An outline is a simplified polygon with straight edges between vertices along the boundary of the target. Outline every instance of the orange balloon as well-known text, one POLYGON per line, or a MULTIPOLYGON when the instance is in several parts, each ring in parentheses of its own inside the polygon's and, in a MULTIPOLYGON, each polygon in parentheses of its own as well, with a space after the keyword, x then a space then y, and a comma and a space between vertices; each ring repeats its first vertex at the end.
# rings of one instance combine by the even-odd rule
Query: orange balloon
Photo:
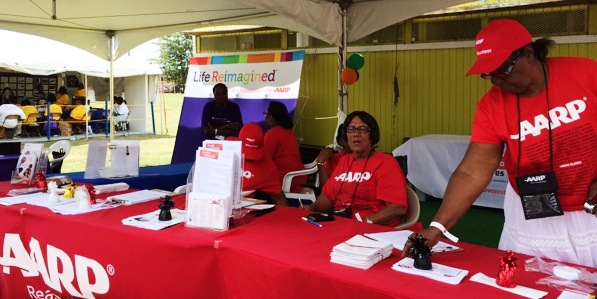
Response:
POLYGON ((344 84, 349 85, 353 84, 354 83, 358 80, 359 76, 357 71, 351 68, 345 68, 341 73, 341 80, 344 84))

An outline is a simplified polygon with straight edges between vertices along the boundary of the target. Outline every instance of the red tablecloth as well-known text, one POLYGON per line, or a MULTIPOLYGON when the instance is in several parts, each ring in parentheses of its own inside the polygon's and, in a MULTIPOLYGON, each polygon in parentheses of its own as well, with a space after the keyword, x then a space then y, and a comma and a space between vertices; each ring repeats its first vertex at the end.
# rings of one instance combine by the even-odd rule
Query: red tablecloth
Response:
MULTIPOLYGON (((30 298, 31 291, 43 295, 54 293, 62 298, 70 296, 83 296, 99 298, 400 298, 523 298, 516 295, 470 281, 470 276, 480 271, 495 278, 502 252, 496 249, 464 243, 457 244, 464 248, 463 252, 433 255, 433 262, 469 270, 469 274, 460 285, 451 285, 393 271, 390 266, 399 260, 400 251, 395 250, 393 255, 366 271, 331 263, 329 255, 333 246, 357 234, 385 231, 389 228, 361 223, 352 220, 340 218, 332 222, 325 222, 322 229, 300 220, 307 212, 294 208, 277 208, 274 212, 258 217, 247 216, 244 223, 222 233, 186 227, 182 224, 159 231, 153 231, 122 225, 121 220, 129 216, 145 213, 157 209, 156 201, 73 216, 58 215, 45 208, 26 205, 0 206, 0 234, 4 250, 0 262, 4 269, 0 276, 0 298, 30 298), (27 257, 31 254, 30 272, 22 271, 28 258, 14 259, 14 253, 22 242, 27 257), (99 284, 96 276, 108 278, 99 284)), ((561 292, 534 282, 546 274, 524 271, 523 263, 527 256, 518 255, 520 269, 515 276, 519 284, 549 292, 548 298, 556 298, 561 292)), ((184 208, 184 196, 177 196, 175 200, 177 208, 184 208)), ((0 182, 0 196, 8 189, 7 185, 0 182)))

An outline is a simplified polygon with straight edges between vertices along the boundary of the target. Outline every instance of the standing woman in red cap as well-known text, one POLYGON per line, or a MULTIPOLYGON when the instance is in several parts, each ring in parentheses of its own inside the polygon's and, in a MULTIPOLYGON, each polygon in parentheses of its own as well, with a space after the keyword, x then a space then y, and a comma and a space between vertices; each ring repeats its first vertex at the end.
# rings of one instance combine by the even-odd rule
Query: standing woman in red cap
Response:
MULTIPOLYGON (((448 232, 488 185, 503 156, 508 176, 504 205, 505 221, 499 245, 500 249, 593 267, 597 267, 597 220, 595 216, 597 196, 597 62, 590 59, 566 57, 547 58, 548 50, 554 41, 544 38, 534 41, 526 28, 514 20, 500 19, 492 22, 478 33, 475 43, 477 60, 466 75, 478 74, 493 85, 478 104, 474 118, 470 145, 462 161, 450 178, 442 204, 429 227, 417 233, 428 239, 426 245, 434 245, 440 236, 454 237, 448 232)), ((407 254, 410 244, 406 244, 403 255, 407 254)))

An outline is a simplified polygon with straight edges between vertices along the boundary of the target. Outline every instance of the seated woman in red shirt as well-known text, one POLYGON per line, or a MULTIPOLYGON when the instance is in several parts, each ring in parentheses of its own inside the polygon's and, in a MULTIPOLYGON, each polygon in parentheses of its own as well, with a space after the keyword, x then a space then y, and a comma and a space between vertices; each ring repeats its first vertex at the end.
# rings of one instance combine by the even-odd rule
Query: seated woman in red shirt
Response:
MULTIPOLYGON (((264 139, 264 148, 265 152, 274 162, 278 170, 278 177, 281 183, 286 174, 291 171, 303 170, 304 166, 301 160, 297 138, 293 130, 293 124, 286 107, 283 103, 275 101, 271 101, 265 113, 265 122, 270 128, 266 133, 264 139)), ((290 191, 294 193, 300 193, 302 190, 302 184, 306 184, 307 176, 300 176, 293 179, 290 191)))
POLYGON ((352 153, 344 155, 339 161, 337 166, 324 186, 321 194, 311 206, 306 206, 305 209, 320 212, 333 212, 337 215, 356 219, 365 222, 393 226, 400 224, 401 218, 407 214, 407 190, 405 177, 397 161, 392 156, 375 150, 373 146, 379 142, 380 134, 378 123, 369 113, 362 111, 356 111, 349 114, 344 122, 347 141, 352 153))

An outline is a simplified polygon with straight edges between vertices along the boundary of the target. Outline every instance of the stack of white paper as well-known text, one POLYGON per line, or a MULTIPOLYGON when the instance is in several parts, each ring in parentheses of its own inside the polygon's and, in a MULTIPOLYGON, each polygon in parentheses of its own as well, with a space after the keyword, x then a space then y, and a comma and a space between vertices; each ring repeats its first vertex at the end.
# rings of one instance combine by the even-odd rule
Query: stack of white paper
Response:
POLYGON ((229 196, 218 194, 210 193, 190 192, 187 197, 187 206, 186 225, 192 227, 205 228, 217 230, 224 230, 228 229, 231 202, 229 196))
POLYGON ((125 225, 138 227, 153 230, 159 230, 180 223, 184 222, 185 218, 185 211, 178 209, 171 209, 170 212, 171 212, 172 220, 164 221, 159 221, 159 216, 160 210, 144 214, 129 217, 122 220, 122 223, 125 225))
POLYGON ((382 260, 390 256, 392 251, 392 244, 384 242, 373 240, 360 235, 356 235, 350 239, 333 247, 331 254, 331 262, 345 265, 362 269, 367 269, 382 260))
POLYGON ((203 148, 222 151, 231 152, 234 154, 232 174, 232 184, 233 184, 231 196, 232 202, 231 208, 241 208, 241 200, 242 178, 243 169, 242 166, 242 141, 216 140, 204 140, 202 144, 203 148))
POLYGON ((121 182, 119 183, 105 184, 101 185, 97 185, 93 186, 94 191, 95 189, 95 194, 99 194, 110 193, 114 192, 125 191, 129 189, 129 185, 127 183, 121 182))
POLYGON ((149 190, 139 190, 141 191, 136 191, 128 193, 111 196, 107 198, 107 200, 126 205, 130 205, 149 201, 161 198, 167 195, 159 191, 149 190))
POLYGON ((439 281, 454 285, 460 283, 464 277, 468 276, 468 271, 443 265, 436 263, 432 263, 432 270, 424 270, 418 269, 414 267, 414 260, 411 258, 404 258, 392 266, 392 270, 393 269, 400 272, 422 276, 433 279, 439 281))
POLYGON ((75 200, 69 200, 67 203, 47 206, 51 211, 58 214, 67 215, 77 215, 96 211, 116 207, 107 203, 102 203, 92 204, 90 208, 86 209, 81 209, 78 204, 75 200))
POLYGON ((48 194, 43 192, 35 192, 35 193, 19 195, 15 196, 4 197, 0 198, 0 204, 5 205, 9 205, 26 203, 33 198, 33 200, 40 199, 40 200, 48 198, 48 194))
POLYGON ((238 167, 238 156, 232 151, 222 151, 215 149, 199 148, 196 153, 196 157, 195 164, 192 175, 192 191, 187 194, 187 207, 186 226, 220 230, 224 230, 228 229, 228 221, 235 205, 234 198, 238 198, 240 209, 240 186, 238 183, 241 177, 241 173, 238 167))

